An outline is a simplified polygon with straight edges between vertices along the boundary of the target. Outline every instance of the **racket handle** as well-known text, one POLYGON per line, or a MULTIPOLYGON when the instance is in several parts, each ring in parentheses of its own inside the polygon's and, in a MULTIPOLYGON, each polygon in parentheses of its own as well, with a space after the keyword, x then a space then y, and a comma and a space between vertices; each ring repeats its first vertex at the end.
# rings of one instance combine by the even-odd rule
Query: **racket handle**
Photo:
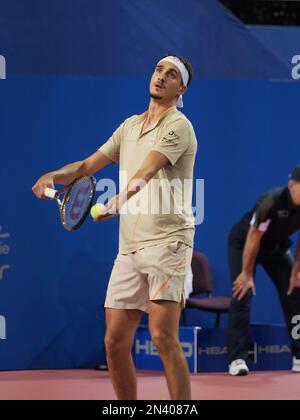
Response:
POLYGON ((56 196, 57 191, 55 189, 47 188, 44 191, 44 195, 49 198, 52 199, 54 199, 56 196))

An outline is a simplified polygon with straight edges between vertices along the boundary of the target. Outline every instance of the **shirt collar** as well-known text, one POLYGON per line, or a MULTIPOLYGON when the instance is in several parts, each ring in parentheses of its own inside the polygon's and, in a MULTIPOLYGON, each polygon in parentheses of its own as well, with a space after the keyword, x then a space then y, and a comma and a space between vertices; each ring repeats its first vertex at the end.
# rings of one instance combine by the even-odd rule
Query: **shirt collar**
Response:
MULTIPOLYGON (((158 120, 146 129, 143 133, 143 135, 147 133, 157 127, 160 122, 165 118, 170 115, 176 112, 179 112, 176 106, 175 106, 173 107, 172 107, 163 113, 158 120)), ((148 114, 148 111, 147 111, 138 116, 137 124, 139 124, 145 120, 148 114)))

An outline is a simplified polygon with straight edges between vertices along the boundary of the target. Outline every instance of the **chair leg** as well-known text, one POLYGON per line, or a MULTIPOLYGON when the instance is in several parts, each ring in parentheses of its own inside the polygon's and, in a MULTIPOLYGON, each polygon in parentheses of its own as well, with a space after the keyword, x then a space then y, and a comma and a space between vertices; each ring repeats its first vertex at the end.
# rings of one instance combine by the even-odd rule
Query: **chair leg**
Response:
POLYGON ((216 316, 216 321, 215 326, 216 328, 220 328, 221 322, 221 313, 217 313, 216 316))

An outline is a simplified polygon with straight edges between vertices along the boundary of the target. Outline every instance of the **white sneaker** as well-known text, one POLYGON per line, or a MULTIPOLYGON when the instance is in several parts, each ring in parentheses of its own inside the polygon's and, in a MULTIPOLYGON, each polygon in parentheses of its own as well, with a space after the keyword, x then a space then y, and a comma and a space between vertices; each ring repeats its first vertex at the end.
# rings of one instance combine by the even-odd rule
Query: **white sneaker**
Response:
POLYGON ((300 359, 296 359, 295 356, 293 360, 293 365, 292 372, 296 373, 300 373, 300 359))
MULTIPOLYGON (((229 374, 232 376, 247 376, 249 373, 249 369, 247 366, 246 362, 243 360, 239 359, 239 360, 234 361, 230 364, 229 369, 229 374)), ((299 363, 299 367, 300 369, 300 365, 299 363)))

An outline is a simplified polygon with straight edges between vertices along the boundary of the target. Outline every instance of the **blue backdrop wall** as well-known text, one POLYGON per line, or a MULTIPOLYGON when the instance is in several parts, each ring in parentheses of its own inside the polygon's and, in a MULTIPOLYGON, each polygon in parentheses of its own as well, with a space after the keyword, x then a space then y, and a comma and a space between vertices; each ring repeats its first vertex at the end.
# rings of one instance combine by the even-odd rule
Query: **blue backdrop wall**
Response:
MULTIPOLYGON (((156 60, 165 52, 180 53, 189 57, 196 67, 196 77, 186 96, 184 112, 193 122, 199 143, 195 172, 196 178, 205 179, 204 223, 197 227, 195 247, 208 255, 213 269, 215 293, 230 294, 230 285, 226 259, 226 239, 232 224, 253 205, 258 195, 267 188, 285 183, 290 169, 299 162, 299 105, 300 84, 291 79, 291 56, 299 53, 300 32, 296 28, 284 34, 292 55, 284 57, 270 46, 270 40, 244 26, 215 0, 105 1, 47 1, 0 1, 0 53, 6 60, 6 80, 0 80, 0 175, 1 193, 0 218, 0 369, 91 366, 103 360, 104 313, 101 306, 118 245, 118 227, 115 219, 96 226, 90 220, 76 233, 65 232, 59 223, 55 204, 36 200, 30 189, 40 174, 92 154, 126 117, 145 111, 149 101, 148 84, 156 60)), ((258 294, 253 306, 253 322, 283 323, 275 291, 263 271, 258 271, 258 294)), ((206 326, 213 326, 213 317, 189 311, 188 322, 206 326)), ((97 175, 98 179, 108 177, 118 180, 117 167, 112 165, 97 175)))

